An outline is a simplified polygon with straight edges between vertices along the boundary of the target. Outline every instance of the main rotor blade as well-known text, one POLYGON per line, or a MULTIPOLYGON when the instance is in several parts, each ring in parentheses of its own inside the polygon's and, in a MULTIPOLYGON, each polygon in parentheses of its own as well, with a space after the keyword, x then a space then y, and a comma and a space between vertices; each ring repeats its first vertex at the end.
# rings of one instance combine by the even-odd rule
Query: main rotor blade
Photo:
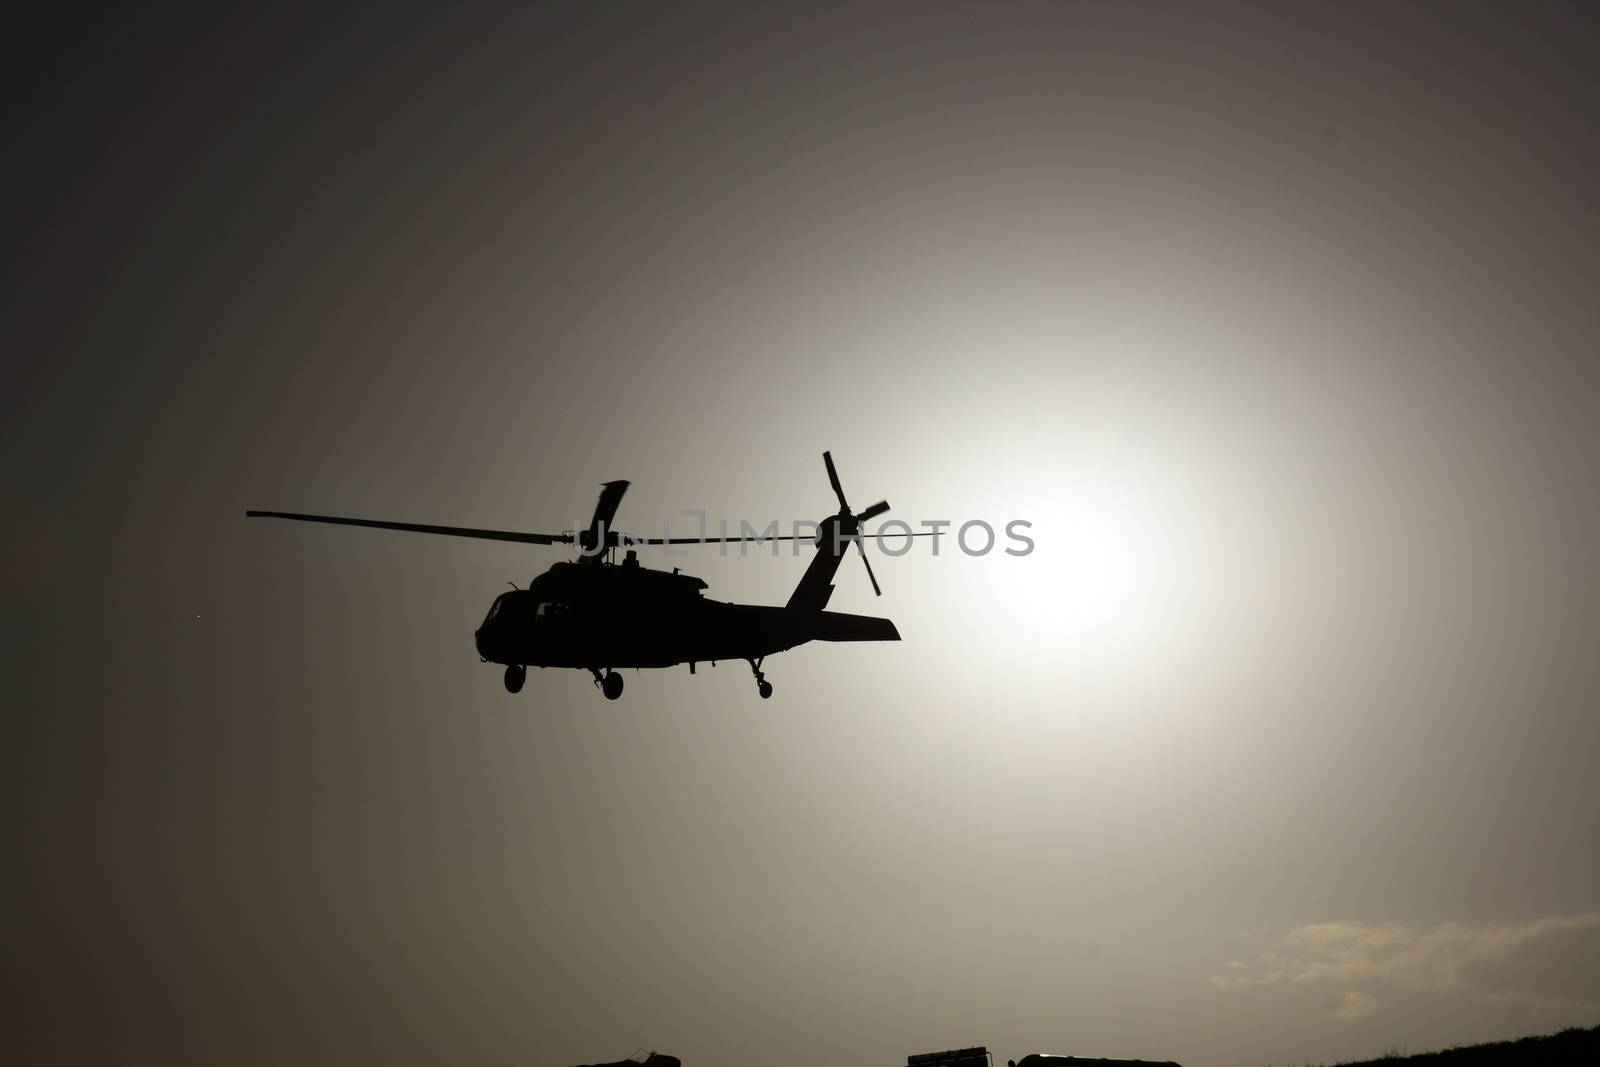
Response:
MULTIPOLYGON (((772 541, 798 541, 815 542, 815 535, 790 535, 738 537, 703 537, 651 538, 622 535, 620 543, 624 545, 639 545, 648 546, 671 545, 761 543, 772 541)), ((916 531, 898 532, 862 532, 845 537, 841 535, 841 540, 851 540, 859 538, 884 538, 893 539, 911 537, 951 536, 945 531, 916 531)))
POLYGON ((397 522, 270 511, 249 510, 245 513, 247 517, 272 517, 291 520, 350 526, 385 529, 470 538, 542 545, 571 544, 571 535, 516 532, 397 522))
POLYGON ((881 596, 881 589, 877 582, 861 540, 856 539, 855 544, 859 552, 865 566, 876 596, 881 596))
POLYGON ((834 463, 831 457, 831 452, 825 450, 824 458, 829 480, 839 502, 841 511, 848 512, 848 507, 834 463))
POLYGON ((621 535, 621 544, 626 545, 678 545, 739 543, 743 542, 756 543, 797 540, 808 541, 815 541, 815 535, 787 535, 739 537, 704 537, 652 538, 642 537, 636 538, 629 535, 621 535))

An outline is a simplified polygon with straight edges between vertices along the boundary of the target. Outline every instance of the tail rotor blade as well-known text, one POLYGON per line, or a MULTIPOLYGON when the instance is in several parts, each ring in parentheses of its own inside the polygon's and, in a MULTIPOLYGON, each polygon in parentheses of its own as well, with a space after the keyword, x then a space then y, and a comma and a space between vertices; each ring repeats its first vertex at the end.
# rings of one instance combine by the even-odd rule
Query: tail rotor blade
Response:
POLYGON ((610 527, 621 500, 630 484, 627 480, 617 480, 604 483, 602 491, 597 501, 596 508, 589 527, 592 532, 602 526, 610 527))
POLYGON ((861 539, 857 538, 854 543, 860 553, 868 575, 876 596, 882 596, 881 589, 878 584, 863 546, 861 539))
POLYGON ((859 522, 864 522, 869 520, 890 510, 890 507, 887 501, 879 501, 860 512, 856 517, 859 522))
POLYGON ((848 512, 848 506, 830 452, 825 450, 824 458, 829 480, 839 502, 841 511, 848 512))
POLYGON ((829 479, 840 505, 837 532, 853 540, 865 567, 875 595, 881 596, 882 594, 863 544, 863 537, 859 530, 862 523, 888 511, 890 506, 887 501, 880 501, 868 507, 860 515, 853 515, 850 511, 830 451, 824 451, 823 456, 829 479))

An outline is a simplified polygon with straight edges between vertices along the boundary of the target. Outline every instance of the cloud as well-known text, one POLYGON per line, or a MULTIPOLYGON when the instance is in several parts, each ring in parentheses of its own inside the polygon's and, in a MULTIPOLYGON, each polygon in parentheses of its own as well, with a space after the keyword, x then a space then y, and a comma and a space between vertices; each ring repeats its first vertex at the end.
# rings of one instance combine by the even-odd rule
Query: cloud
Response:
POLYGON ((1339 994, 1329 1010, 1330 1014, 1339 1019, 1355 1019, 1373 1014, 1378 1009, 1378 998, 1374 995, 1365 991, 1348 990, 1339 994))
POLYGON ((1286 983, 1322 983, 1332 986, 1358 986, 1364 988, 1337 990, 1329 1011, 1337 1018, 1360 1018, 1377 1010, 1378 998, 1367 990, 1382 986, 1512 1000, 1553 1007, 1600 1008, 1600 912, 1499 924, 1447 923, 1423 930, 1397 923, 1331 922, 1307 924, 1294 928, 1252 962, 1233 960, 1209 980, 1220 989, 1286 983))

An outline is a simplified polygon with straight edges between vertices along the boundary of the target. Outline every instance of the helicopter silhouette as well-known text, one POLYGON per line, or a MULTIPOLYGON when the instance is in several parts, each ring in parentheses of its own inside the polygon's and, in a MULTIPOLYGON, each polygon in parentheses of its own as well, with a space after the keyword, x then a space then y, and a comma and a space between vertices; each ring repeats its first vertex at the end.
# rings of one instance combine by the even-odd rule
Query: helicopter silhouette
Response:
POLYGON ((885 500, 854 514, 848 504, 829 451, 822 455, 840 510, 817 523, 816 553, 785 605, 742 605, 706 599, 707 582, 687 574, 640 566, 634 546, 812 539, 796 535, 741 537, 634 538, 610 528, 629 481, 606 481, 586 530, 553 534, 478 529, 270 511, 247 510, 246 517, 264 517, 543 545, 578 544, 579 559, 556 563, 526 586, 496 596, 474 637, 481 660, 505 665, 504 686, 513 695, 523 688, 528 667, 587 669, 606 698, 616 700, 624 690, 621 668, 661 668, 727 660, 744 660, 750 665, 760 698, 770 698, 774 689, 761 668, 766 657, 811 641, 899 641, 900 634, 890 619, 826 611, 835 575, 849 544, 857 547, 876 595, 883 595, 861 542, 886 535, 862 532, 861 524, 890 510, 885 500), (618 546, 626 551, 621 564, 614 559, 618 546))

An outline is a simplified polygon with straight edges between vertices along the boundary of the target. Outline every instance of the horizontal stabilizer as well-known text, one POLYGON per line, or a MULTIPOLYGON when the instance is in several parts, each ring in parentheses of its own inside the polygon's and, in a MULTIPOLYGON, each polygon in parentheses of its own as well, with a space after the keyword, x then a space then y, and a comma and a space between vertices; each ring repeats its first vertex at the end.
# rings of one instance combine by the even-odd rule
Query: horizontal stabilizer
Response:
POLYGON ((849 641, 901 641, 899 632, 890 619, 821 611, 814 616, 813 638, 817 640, 842 642, 849 641))

